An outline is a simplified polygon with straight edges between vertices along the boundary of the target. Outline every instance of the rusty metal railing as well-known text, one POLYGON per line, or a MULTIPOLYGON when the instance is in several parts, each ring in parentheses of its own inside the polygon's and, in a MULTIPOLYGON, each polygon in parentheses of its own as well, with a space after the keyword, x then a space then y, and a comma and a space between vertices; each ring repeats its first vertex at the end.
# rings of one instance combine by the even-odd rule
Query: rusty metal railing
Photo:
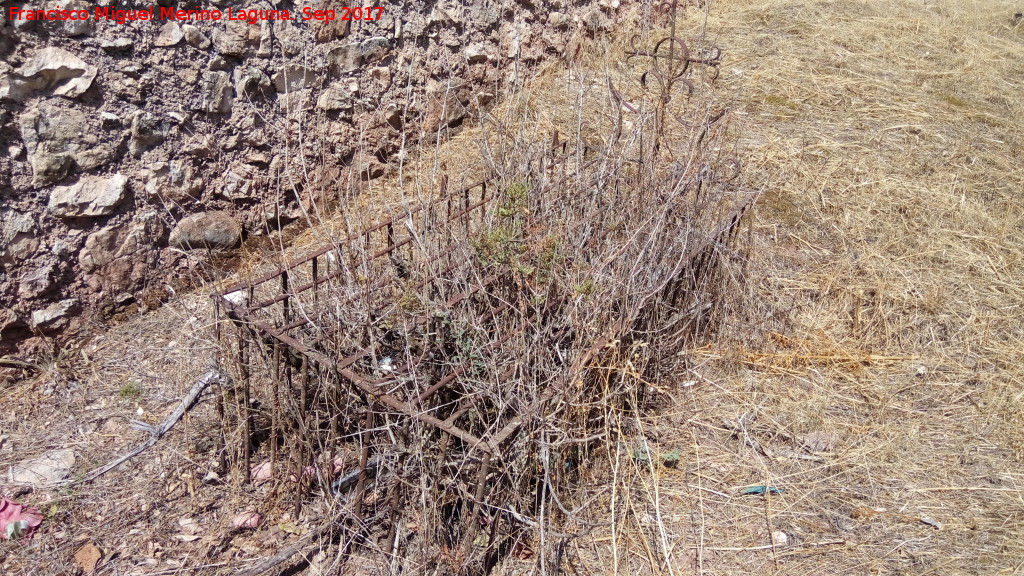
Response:
MULTIPOLYGON (((437 311, 474 306, 480 326, 499 326, 497 320, 517 313, 525 317, 516 327, 538 322, 548 308, 523 313, 510 302, 495 299, 488 288, 502 280, 486 274, 473 278, 469 271, 474 239, 487 232, 505 206, 507 194, 494 174, 454 191, 443 181, 437 197, 250 279, 237 282, 214 295, 218 318, 225 318, 235 327, 241 391, 238 395, 243 434, 237 457, 243 474, 249 474, 252 442, 249 365, 254 355, 262 355, 272 374, 261 376, 272 384, 271 462, 275 460, 284 429, 279 404, 292 403, 293 432, 299 439, 318 425, 300 422, 315 408, 313 398, 334 398, 352 391, 366 406, 358 423, 346 431, 334 430, 333 436, 355 438, 360 449, 354 511, 357 518, 367 483, 376 466, 370 457, 370 444, 383 410, 436 430, 443 445, 449 438, 461 442, 462 474, 473 477, 464 518, 473 518, 487 498, 483 488, 496 463, 508 462, 503 450, 523 425, 544 412, 544 406, 564 392, 571 376, 586 368, 617 333, 628 331, 637 318, 626 316, 573 361, 529 402, 512 410, 498 409, 499 419, 486 425, 472 424, 473 400, 459 397, 456 391, 470 388, 464 381, 474 369, 472 358, 449 364, 438 360, 445 344, 436 340, 441 331, 437 311), (420 310, 412 295, 430 294, 434 309, 420 310), (421 334, 417 343, 395 336, 396 332, 421 334)), ((699 242, 684 254, 678 281, 664 287, 665 299, 674 301, 687 290, 687 278, 706 266, 719 246, 732 235, 758 195, 750 194, 699 242)), ((551 183, 528 198, 529 208, 521 211, 524 228, 541 203, 557 202, 563 183, 579 175, 567 171, 568 155, 552 154, 540 160, 538 170, 551 183)), ((517 328, 496 336, 480 354, 485 356, 520 335, 517 328)), ((572 335, 555 328, 538 345, 556 348, 572 335)), ((514 377, 515 364, 494 375, 499 382, 514 377)), ((462 540, 472 542, 476 523, 464 522, 469 528, 462 540)), ((296 506, 301 505, 301 494, 296 494, 296 506)))

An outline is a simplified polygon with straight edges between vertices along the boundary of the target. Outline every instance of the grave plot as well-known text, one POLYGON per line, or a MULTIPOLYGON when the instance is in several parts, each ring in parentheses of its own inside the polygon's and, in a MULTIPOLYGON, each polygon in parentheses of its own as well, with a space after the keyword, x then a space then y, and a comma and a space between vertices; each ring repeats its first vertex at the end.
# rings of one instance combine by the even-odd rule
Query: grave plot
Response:
MULTIPOLYGON (((670 106, 673 76, 662 73, 662 95, 625 125, 622 110, 601 147, 561 138, 556 132, 545 145, 533 145, 477 183, 455 189, 444 178, 435 196, 309 254, 216 294, 220 339, 233 354, 236 386, 223 405, 225 440, 238 472, 248 479, 257 453, 276 471, 277 495, 300 507, 318 497, 332 498, 330 530, 349 551, 356 542, 388 555, 401 553, 419 566, 444 563, 463 571, 487 572, 501 557, 531 545, 534 528, 564 526, 561 538, 586 528, 570 494, 597 447, 614 433, 610 415, 637 408, 680 363, 677 351, 712 330, 724 296, 720 264, 757 193, 738 186, 739 163, 722 152, 716 126, 724 114, 710 114, 690 126, 670 106)), ((609 81, 606 94, 622 102, 624 96, 609 81)), ((690 57, 677 43, 675 59, 690 57)))

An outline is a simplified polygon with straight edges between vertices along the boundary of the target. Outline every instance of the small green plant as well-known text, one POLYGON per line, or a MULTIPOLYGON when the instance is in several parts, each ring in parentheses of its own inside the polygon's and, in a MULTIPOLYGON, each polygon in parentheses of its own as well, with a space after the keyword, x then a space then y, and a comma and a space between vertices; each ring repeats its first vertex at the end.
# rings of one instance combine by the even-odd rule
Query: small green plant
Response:
POLYGON ((126 400, 135 400, 141 398, 144 392, 142 385, 137 381, 131 381, 122 385, 118 393, 119 397, 126 400))
POLYGON ((651 457, 650 453, 646 447, 641 446, 633 449, 631 456, 633 460, 639 463, 647 463, 651 462, 651 457))
POLYGON ((592 279, 588 278, 583 281, 575 287, 575 291, 578 295, 585 296, 589 296, 595 293, 597 289, 595 282, 592 279))
MULTIPOLYGON (((86 477, 85 471, 72 471, 70 478, 70 482, 57 490, 56 497, 51 501, 47 507, 41 509, 45 516, 46 522, 51 523, 56 523, 63 520, 77 507, 81 492, 79 483, 86 477)), ((83 468, 87 470, 95 468, 99 463, 91 461, 85 461, 83 468)))
POLYGON ((682 454, 681 450, 677 448, 665 454, 661 455, 661 459, 663 464, 666 468, 676 468, 680 462, 682 454))
POLYGON ((407 289, 402 295, 398 302, 400 309, 409 314, 420 314, 424 312, 424 308, 423 304, 420 300, 418 295, 413 289, 407 289))
POLYGON ((532 266, 527 263, 518 260, 513 263, 513 267, 516 273, 526 277, 532 277, 537 271, 536 267, 532 266))
POLYGON ((524 215, 528 213, 528 204, 529 188, 527 184, 520 182, 514 182, 509 185, 504 198, 498 208, 498 215, 503 218, 508 218, 520 215, 524 215))
POLYGON ((542 284, 548 284, 552 278, 557 267, 562 264, 564 259, 561 252, 561 246, 560 239, 554 235, 547 235, 540 242, 539 250, 536 255, 537 280, 542 284))
POLYGON ((473 330, 462 323, 449 317, 443 317, 441 330, 444 334, 444 338, 454 354, 456 362, 470 364, 466 375, 477 375, 482 376, 486 374, 486 362, 473 330))
POLYGON ((476 254, 484 263, 509 264, 523 249, 522 241, 519 234, 513 227, 505 226, 499 226, 483 233, 472 242, 476 254))

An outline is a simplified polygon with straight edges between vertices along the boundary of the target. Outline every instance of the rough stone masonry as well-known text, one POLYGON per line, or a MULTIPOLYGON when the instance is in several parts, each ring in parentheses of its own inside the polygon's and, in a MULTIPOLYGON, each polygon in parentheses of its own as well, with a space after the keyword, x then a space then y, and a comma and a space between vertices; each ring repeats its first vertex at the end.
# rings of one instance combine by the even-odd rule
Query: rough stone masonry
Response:
POLYGON ((577 41, 608 31, 624 10, 617 0, 535 2, 528 0, 415 0, 378 2, 366 9, 351 2, 272 2, 274 11, 291 13, 292 18, 264 17, 244 0, 209 0, 188 4, 68 0, 64 2, 34 0, 6 5, 0 29, 0 354, 75 330, 86 317, 100 320, 120 310, 144 309, 157 304, 186 276, 186 258, 205 258, 209 249, 229 250, 250 236, 271 232, 297 217, 315 189, 347 179, 366 180, 387 174, 402 142, 456 127, 479 107, 485 106, 541 59, 563 56, 577 41), (308 181, 294 170, 304 163, 325 167, 329 182, 308 181), (51 18, 54 10, 95 17, 51 18), (224 17, 213 19, 195 13, 217 10, 224 17), (294 145, 301 130, 304 147, 294 145), (155 18, 138 18, 147 9, 155 18))

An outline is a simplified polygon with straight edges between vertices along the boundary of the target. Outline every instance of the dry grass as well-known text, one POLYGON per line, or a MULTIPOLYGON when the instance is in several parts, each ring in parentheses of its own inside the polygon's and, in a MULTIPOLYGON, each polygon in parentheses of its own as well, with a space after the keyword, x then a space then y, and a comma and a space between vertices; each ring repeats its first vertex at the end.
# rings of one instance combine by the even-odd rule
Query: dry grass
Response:
POLYGON ((727 55, 716 90, 733 101, 747 178, 762 179, 769 186, 756 220, 749 307, 735 318, 736 334, 693 352, 690 374, 661 385, 669 390, 668 408, 643 421, 652 452, 681 452, 680 468, 648 470, 625 458, 623 489, 637 514, 620 520, 614 573, 801 574, 1017 574, 1024 570, 1024 477, 1022 285, 1022 146, 1024 33, 1009 26, 1013 3, 894 2, 717 2, 711 10, 708 26, 727 55), (838 434, 831 451, 814 455, 800 449, 801 437, 821 430, 838 434), (739 495, 742 487, 766 484, 786 490, 767 498, 739 495), (919 520, 924 516, 942 524, 941 531, 919 520), (771 540, 782 531, 788 544, 771 540))
MULTIPOLYGON (((623 440, 608 444, 603 467, 587 471, 593 530, 567 543, 562 568, 570 573, 643 574, 1018 574, 1024 572, 1024 393, 1024 368, 1022 146, 1024 142, 1024 29, 1010 26, 1014 3, 898 0, 888 3, 717 0, 706 25, 725 52, 722 74, 709 97, 730 103, 748 184, 767 187, 751 236, 756 245, 746 272, 747 307, 735 312, 718 342, 690 351, 686 374, 654 384, 664 392, 660 408, 642 417, 620 416, 623 440), (817 454, 801 449, 801 438, 820 430, 837 434, 832 450, 817 454), (765 497, 739 494, 750 485, 773 485, 785 491, 765 497), (661 455, 679 455, 677 467, 666 467, 661 455)), ((201 566, 214 551, 231 558, 266 554, 292 539, 289 519, 276 516, 256 538, 223 530, 230 515, 252 504, 225 487, 202 485, 194 475, 207 464, 194 454, 215 415, 203 406, 127 472, 115 472, 83 493, 58 494, 43 502, 57 531, 36 539, 33 550, 3 543, 3 570, 10 574, 58 573, 86 538, 117 554, 104 573, 176 573, 176 565, 201 566), (174 542, 179 517, 202 515, 206 532, 199 544, 174 542), (42 573, 24 561, 53 561, 42 573)), ((1 423, 9 439, 0 457, 3 469, 22 455, 70 444, 79 448, 82 471, 135 443, 126 423, 140 408, 159 419, 205 367, 209 346, 205 296, 200 294, 116 328, 84 359, 53 358, 45 375, 3 390, 3 402, 17 407, 1 423), (118 392, 137 381, 142 394, 118 392)), ((542 101, 547 93, 565 96, 562 72, 552 68, 523 93, 542 101)), ((585 65, 620 82, 623 44, 612 43, 604 56, 585 65)), ((537 131, 572 125, 556 105, 535 118, 537 131)), ((533 559, 506 562, 506 573, 540 571, 533 559)), ((692 9, 682 32, 695 34, 703 19, 692 9)))

